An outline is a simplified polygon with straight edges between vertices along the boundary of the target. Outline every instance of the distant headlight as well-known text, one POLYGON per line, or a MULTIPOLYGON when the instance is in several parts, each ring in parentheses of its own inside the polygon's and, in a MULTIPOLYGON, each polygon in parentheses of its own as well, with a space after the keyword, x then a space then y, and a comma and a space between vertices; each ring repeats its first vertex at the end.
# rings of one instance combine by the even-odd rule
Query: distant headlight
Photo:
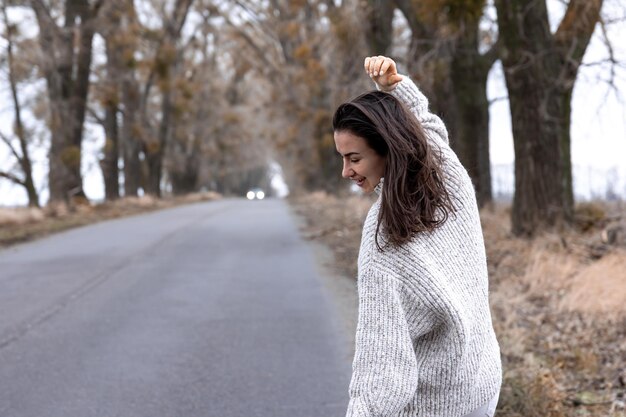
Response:
POLYGON ((259 191, 256 193, 256 197, 261 200, 264 199, 265 195, 263 191, 259 191))
POLYGON ((252 191, 248 191, 246 195, 247 199, 252 200, 255 198, 255 193, 252 191))

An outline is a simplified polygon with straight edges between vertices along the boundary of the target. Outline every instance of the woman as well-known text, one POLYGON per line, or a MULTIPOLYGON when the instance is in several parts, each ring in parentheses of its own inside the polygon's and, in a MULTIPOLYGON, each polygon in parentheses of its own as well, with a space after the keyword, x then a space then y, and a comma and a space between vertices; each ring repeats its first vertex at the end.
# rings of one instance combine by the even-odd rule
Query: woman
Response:
POLYGON ((393 59, 380 56, 365 58, 365 69, 380 90, 364 94, 340 106, 334 115, 333 124, 336 148, 344 160, 342 176, 353 180, 366 192, 377 191, 378 199, 371 208, 364 224, 358 262, 359 311, 348 417, 386 416, 453 417, 494 415, 501 383, 501 365, 499 348, 492 325, 488 301, 488 276, 482 231, 472 182, 448 143, 446 128, 438 117, 428 112, 428 101, 409 78, 399 75, 393 59))

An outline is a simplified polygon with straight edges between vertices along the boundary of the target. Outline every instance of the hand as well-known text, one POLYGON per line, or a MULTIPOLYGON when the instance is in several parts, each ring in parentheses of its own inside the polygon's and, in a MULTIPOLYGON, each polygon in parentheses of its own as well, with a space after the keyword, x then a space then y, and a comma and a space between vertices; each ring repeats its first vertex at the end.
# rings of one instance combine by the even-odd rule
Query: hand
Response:
POLYGON ((366 57, 364 63, 365 70, 382 91, 391 92, 402 79, 402 76, 398 74, 395 62, 390 58, 382 56, 376 56, 374 57, 366 57))

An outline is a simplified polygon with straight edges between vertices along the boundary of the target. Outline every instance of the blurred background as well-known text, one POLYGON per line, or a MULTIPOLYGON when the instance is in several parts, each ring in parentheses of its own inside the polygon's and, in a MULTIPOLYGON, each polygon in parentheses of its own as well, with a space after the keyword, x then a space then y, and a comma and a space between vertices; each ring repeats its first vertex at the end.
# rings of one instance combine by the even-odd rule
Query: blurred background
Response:
POLYGON ((481 206, 495 199, 514 201, 514 229, 519 233, 529 233, 537 226, 530 217, 515 222, 522 212, 547 216, 549 223, 571 219, 574 202, 592 199, 622 199, 626 194, 626 109, 624 105, 626 49, 624 45, 626 4, 618 0, 568 1, 393 0, 225 1, 212 0, 2 1, 1 28, 0 205, 16 206, 113 200, 123 196, 168 196, 203 191, 242 196, 256 186, 275 196, 318 190, 342 193, 348 186, 340 177, 340 159, 335 151, 331 127, 331 115, 338 104, 373 86, 361 68, 364 56, 383 54, 395 58, 402 73, 410 75, 430 98, 432 109, 446 121, 454 148, 473 179, 481 206))

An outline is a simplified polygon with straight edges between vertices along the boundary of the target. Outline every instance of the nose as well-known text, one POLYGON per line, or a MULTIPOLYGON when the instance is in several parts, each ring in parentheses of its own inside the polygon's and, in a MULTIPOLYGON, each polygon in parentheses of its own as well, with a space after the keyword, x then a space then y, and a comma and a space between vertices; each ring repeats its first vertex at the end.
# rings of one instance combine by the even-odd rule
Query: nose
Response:
POLYGON ((354 172, 349 166, 349 161, 345 161, 345 159, 343 163, 342 176, 344 178, 350 178, 354 173, 354 172))

